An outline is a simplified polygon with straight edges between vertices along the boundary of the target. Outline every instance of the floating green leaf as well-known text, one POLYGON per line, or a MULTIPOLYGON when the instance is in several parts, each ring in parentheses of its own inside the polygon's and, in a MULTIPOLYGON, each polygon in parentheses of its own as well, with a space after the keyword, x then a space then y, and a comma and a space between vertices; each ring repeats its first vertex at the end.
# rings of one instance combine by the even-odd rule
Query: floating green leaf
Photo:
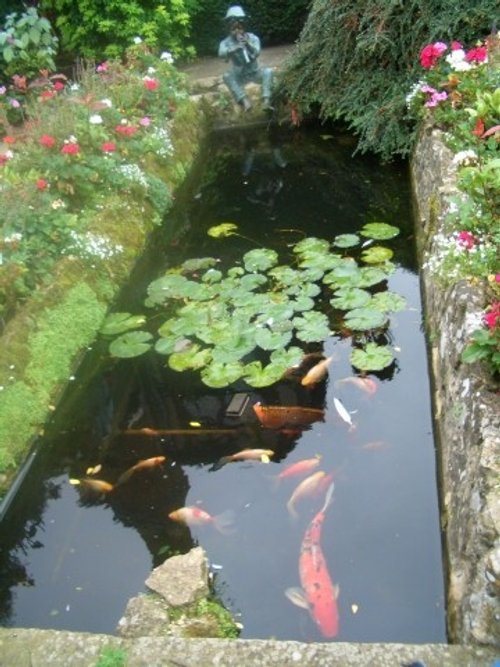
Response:
POLYGON ((201 371, 201 378, 203 383, 208 386, 214 388, 221 388, 229 385, 235 382, 242 376, 244 368, 242 364, 238 362, 226 363, 215 363, 213 362, 201 371))
POLYGON ((347 327, 352 330, 357 331, 364 331, 383 327, 387 322, 387 316, 382 312, 369 308, 356 308, 346 313, 344 320, 347 327))
POLYGON ((273 364, 279 365, 285 369, 298 365, 302 360, 304 356, 304 352, 300 347, 292 346, 287 349, 277 349, 272 352, 270 356, 270 359, 273 364))
POLYGON ((391 350, 386 346, 381 346, 369 341, 364 349, 354 349, 350 355, 350 363, 356 368, 362 371, 379 371, 389 366, 394 361, 394 356, 391 350))
POLYGON ((203 283, 215 283, 221 281, 223 275, 221 271, 211 268, 210 267, 203 275, 201 279, 203 283))
POLYGON ((358 285, 356 286, 364 288, 372 286, 377 284, 388 278, 389 272, 385 268, 377 267, 370 267, 362 267, 359 272, 358 285))
POLYGON ((395 312, 404 310, 407 306, 406 299, 400 295, 390 291, 378 292, 373 296, 370 303, 370 307, 376 310, 379 310, 383 312, 395 312))
POLYGON ((296 244, 293 249, 294 253, 306 256, 312 254, 326 254, 329 252, 330 244, 327 240, 314 237, 308 237, 303 239, 296 244))
POLYGON ((265 271, 275 265, 278 260, 278 255, 276 251, 268 248, 257 248, 259 249, 254 249, 244 254, 243 259, 244 266, 247 271, 265 271))
POLYGON ((235 223, 226 222, 228 223, 222 223, 218 225, 210 227, 207 232, 208 235, 215 238, 227 237, 235 234, 238 227, 235 223))
POLYGON ((365 224, 360 232, 363 236, 377 240, 387 240, 393 238, 399 234, 399 229, 396 227, 383 222, 374 222, 365 224))
POLYGON ((345 258, 335 268, 323 277, 323 282, 333 288, 348 287, 355 287, 359 286, 360 276, 360 270, 357 264, 354 260, 345 258))
POLYGON ((292 337, 291 331, 280 332, 271 330, 266 327, 260 327, 256 329, 255 336, 255 341, 259 347, 260 347, 264 350, 273 350, 284 347, 289 343, 292 337))
POLYGON ((175 352, 171 354, 168 360, 168 365, 174 370, 181 372, 189 369, 194 370, 202 368, 207 364, 210 358, 210 350, 207 348, 201 350, 199 345, 193 345, 184 350, 179 352, 175 352))
POLYGON ((184 276, 170 273, 152 282, 148 288, 148 301, 155 305, 159 305, 163 304, 169 299, 183 299, 190 298, 203 300, 211 297, 211 293, 208 291, 206 286, 194 281, 188 279, 184 276))
POLYGON ((323 313, 316 311, 302 313, 303 315, 295 317, 293 323, 297 330, 296 333, 297 338, 305 342, 318 342, 322 341, 330 335, 329 319, 323 313))
POLYGON ((342 288, 337 291, 332 299, 330 299, 330 304, 335 308, 342 310, 349 310, 366 306, 372 298, 370 293, 365 290, 358 288, 342 288))
POLYGON ((371 264, 380 264, 386 262, 392 258, 394 253, 391 249, 380 246, 373 246, 364 250, 361 255, 361 259, 366 263, 371 264))
POLYGON ((205 257, 203 258, 197 258, 189 259, 183 262, 180 268, 181 268, 183 272, 192 272, 204 269, 207 269, 217 264, 218 260, 212 257, 205 257))
POLYGON ((100 333, 104 335, 115 335, 123 333, 132 329, 138 328, 144 324, 147 319, 141 315, 132 315, 128 313, 119 312, 110 314, 105 320, 101 328, 100 333))
POLYGON ((254 361, 244 365, 243 375, 245 382, 251 386, 256 387, 262 387, 269 386, 280 380, 285 370, 282 365, 270 364, 263 367, 261 361, 254 361))
POLYGON ((333 245, 340 248, 348 248, 357 246, 359 244, 360 240, 359 236, 355 234, 349 234, 341 234, 336 236, 334 240, 333 245))
POLYGON ((109 349, 112 356, 119 358, 131 358, 139 356, 148 351, 152 346, 150 342, 153 336, 150 333, 142 331, 137 331, 123 334, 111 342, 109 349))

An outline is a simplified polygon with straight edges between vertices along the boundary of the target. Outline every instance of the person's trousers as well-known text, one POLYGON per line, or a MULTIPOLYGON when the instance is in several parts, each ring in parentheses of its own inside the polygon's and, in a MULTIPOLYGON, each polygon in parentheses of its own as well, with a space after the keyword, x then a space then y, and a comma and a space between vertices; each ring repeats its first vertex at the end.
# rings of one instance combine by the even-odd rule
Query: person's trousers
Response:
POLYGON ((266 67, 262 67, 248 75, 242 75, 234 70, 228 70, 223 75, 223 79, 233 96, 236 102, 240 102, 245 96, 245 85, 250 82, 258 83, 262 85, 262 98, 271 98, 273 75, 273 69, 266 67))

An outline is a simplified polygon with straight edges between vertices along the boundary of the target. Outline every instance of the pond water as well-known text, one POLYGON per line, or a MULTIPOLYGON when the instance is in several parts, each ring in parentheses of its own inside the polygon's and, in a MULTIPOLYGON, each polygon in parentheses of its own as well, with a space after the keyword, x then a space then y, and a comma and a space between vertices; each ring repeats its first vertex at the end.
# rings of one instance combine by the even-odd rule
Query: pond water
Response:
POLYGON ((293 375, 271 387, 258 390, 240 382, 220 390, 202 385, 197 372, 179 373, 165 369, 154 354, 110 364, 103 341, 90 352, 43 438, 16 496, 5 510, 1 528, 0 618, 3 625, 113 633, 129 598, 141 593, 150 570, 168 556, 201 544, 208 554, 218 595, 243 626, 241 637, 322 641, 326 638, 307 611, 293 604, 284 592, 300 586, 299 558, 306 529, 324 504, 326 489, 290 503, 291 495, 306 475, 277 480, 277 475, 293 463, 318 456, 316 471, 324 471, 334 483, 333 501, 325 510, 320 542, 329 576, 338 590, 339 640, 369 642, 446 642, 443 572, 429 382, 413 236, 407 165, 382 166, 371 158, 353 157, 350 136, 314 128, 292 132, 263 127, 255 132, 217 134, 165 225, 176 234, 159 233, 150 252, 123 295, 120 309, 141 311, 145 286, 162 270, 191 257, 215 256, 233 263, 255 245, 240 238, 213 239, 205 232, 222 221, 238 224, 240 232, 267 247, 283 249, 306 235, 332 240, 335 235, 359 230, 366 222, 383 221, 399 227, 402 233, 392 243, 397 268, 388 280, 388 288, 406 297, 407 308, 390 315, 390 326, 384 337, 395 351, 395 361, 386 371, 367 374, 372 383, 363 387, 349 379, 360 375, 348 360, 353 345, 349 335, 332 335, 323 346, 309 347, 333 358, 325 379, 307 388, 293 375), (301 428, 264 429, 252 408, 256 404, 306 407, 321 412, 321 418, 301 428), (88 467, 103 466, 96 477, 112 483, 140 460, 163 455, 167 461, 150 469, 135 471, 109 494, 99 494, 68 483, 70 479, 85 477, 88 467), (188 527, 167 517, 181 506, 194 506, 231 520, 231 530, 220 530, 213 524, 188 527), (248 447, 273 450, 270 462, 250 461, 213 466, 221 457, 248 447), (347 409, 351 427, 336 410, 334 397, 347 409), (235 395, 244 395, 235 412, 227 411, 235 395))

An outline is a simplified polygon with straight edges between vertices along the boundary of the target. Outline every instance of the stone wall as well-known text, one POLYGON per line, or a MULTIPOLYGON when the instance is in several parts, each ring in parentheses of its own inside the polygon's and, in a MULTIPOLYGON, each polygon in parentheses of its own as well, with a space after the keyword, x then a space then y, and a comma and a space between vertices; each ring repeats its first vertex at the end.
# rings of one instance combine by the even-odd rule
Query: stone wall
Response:
POLYGON ((455 192, 456 174, 452 160, 453 154, 444 146, 439 131, 423 126, 411 164, 411 171, 416 213, 417 243, 421 268, 421 282, 424 301, 425 323, 432 369, 435 428, 438 450, 445 556, 447 560, 449 638, 452 643, 500 645, 500 395, 483 367, 461 363, 460 355, 486 304, 482 289, 463 280, 446 288, 430 270, 427 260, 438 252, 435 240, 436 234, 443 233, 447 196, 455 192))

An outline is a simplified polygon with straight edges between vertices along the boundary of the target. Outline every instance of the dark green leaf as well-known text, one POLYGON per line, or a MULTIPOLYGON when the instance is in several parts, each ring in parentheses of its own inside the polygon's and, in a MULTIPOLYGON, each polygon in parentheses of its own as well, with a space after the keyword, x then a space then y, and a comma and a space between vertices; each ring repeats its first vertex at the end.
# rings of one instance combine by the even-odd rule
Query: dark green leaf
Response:
POLYGON ((120 358, 131 358, 139 356, 143 354, 151 348, 151 342, 152 336, 149 332, 138 331, 136 332, 129 332, 122 335, 113 341, 110 345, 110 354, 115 357, 120 358))

